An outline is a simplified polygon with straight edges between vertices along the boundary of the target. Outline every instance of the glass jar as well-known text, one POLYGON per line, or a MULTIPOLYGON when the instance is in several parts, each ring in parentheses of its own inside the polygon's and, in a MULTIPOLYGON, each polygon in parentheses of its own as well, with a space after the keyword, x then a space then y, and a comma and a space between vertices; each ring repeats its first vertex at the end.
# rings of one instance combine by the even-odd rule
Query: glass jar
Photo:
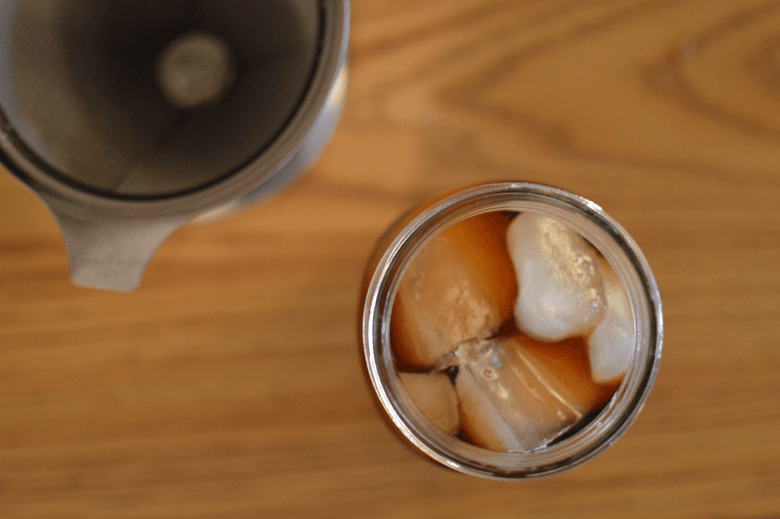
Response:
POLYGON ((434 200, 403 217, 390 228, 380 241, 368 266, 365 279, 362 318, 362 342, 366 369, 380 406, 393 428, 415 448, 442 465, 467 474, 496 479, 519 479, 553 475, 575 467, 593 458, 615 442, 635 420, 649 394, 659 366, 663 331, 660 296, 648 264, 637 246, 627 233, 597 205, 581 197, 553 187, 525 182, 503 182, 475 186, 434 200), (567 438, 531 452, 494 452, 451 437, 427 420, 413 403, 400 381, 390 341, 390 325, 394 299, 406 267, 415 254, 433 237, 445 229, 472 216, 492 211, 527 212, 557 219, 589 241, 611 265, 627 296, 634 325, 635 346, 631 362, 616 392, 599 414, 580 430, 567 438))

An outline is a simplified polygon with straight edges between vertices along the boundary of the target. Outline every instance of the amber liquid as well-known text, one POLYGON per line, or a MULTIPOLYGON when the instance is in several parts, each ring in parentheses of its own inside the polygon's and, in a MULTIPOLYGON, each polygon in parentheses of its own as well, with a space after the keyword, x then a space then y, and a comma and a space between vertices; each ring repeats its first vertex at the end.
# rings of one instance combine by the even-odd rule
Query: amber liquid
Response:
MULTIPOLYGON (((514 323, 513 309, 518 292, 517 277, 506 246, 507 228, 517 213, 493 212, 470 218, 447 229, 427 243, 410 262, 401 281, 391 317, 391 338, 398 371, 422 374, 447 373, 452 384, 452 393, 436 402, 425 396, 425 376, 410 395, 425 416, 448 417, 447 433, 481 447, 498 451, 533 450, 544 447, 584 426, 614 395, 622 378, 599 384, 592 380, 586 336, 579 336, 551 343, 533 339, 523 334, 514 323)), ((435 392, 442 392, 440 375, 435 392)))

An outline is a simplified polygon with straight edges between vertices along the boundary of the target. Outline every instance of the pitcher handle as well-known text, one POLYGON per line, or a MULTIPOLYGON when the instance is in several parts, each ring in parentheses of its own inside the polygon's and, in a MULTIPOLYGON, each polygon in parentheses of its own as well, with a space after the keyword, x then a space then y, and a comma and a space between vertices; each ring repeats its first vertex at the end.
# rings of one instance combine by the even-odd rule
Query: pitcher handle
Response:
POLYGON ((80 219, 54 212, 54 216, 62 234, 68 254, 71 278, 74 284, 87 287, 126 292, 134 291, 139 285, 144 271, 153 254, 172 233, 187 222, 193 215, 179 215, 160 218, 119 220, 109 219, 93 220, 86 218, 80 219))

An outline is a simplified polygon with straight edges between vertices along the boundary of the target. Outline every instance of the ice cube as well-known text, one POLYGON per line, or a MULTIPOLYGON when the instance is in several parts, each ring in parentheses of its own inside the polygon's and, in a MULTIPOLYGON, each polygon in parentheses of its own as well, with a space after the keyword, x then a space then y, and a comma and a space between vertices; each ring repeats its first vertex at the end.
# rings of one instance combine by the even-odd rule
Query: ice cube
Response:
POLYGON ((455 435, 460 427, 460 421, 457 396, 451 380, 445 373, 399 373, 400 380, 412 401, 429 421, 447 434, 455 435))
POLYGON ((428 368, 453 351, 465 340, 493 335, 500 326, 511 318, 513 300, 517 290, 513 268, 503 239, 508 223, 504 213, 495 212, 476 216, 458 223, 441 233, 424 246, 411 261, 402 277, 396 298, 391 321, 391 338, 396 355, 404 363, 417 367, 428 368))
POLYGON ((557 220, 528 213, 524 213, 517 216, 509 226, 507 234, 508 249, 515 269, 519 286, 519 294, 514 310, 515 321, 519 329, 531 337, 545 341, 553 342, 577 335, 585 335, 594 329, 606 314, 606 301, 601 274, 597 262, 597 253, 583 237, 557 220))
POLYGON ((635 338, 632 314, 625 292, 617 276, 609 264, 604 259, 600 259, 600 265, 603 275, 608 308, 606 317, 595 329, 588 339, 591 376, 595 382, 619 382, 629 366, 635 346, 635 338))
POLYGON ((541 362, 531 355, 513 338, 499 338, 493 340, 468 342, 460 346, 455 353, 460 360, 455 385, 460 404, 463 435, 475 444, 491 450, 511 452, 526 452, 541 448, 576 424, 584 416, 572 403, 575 399, 571 393, 541 362))
POLYGON ((607 381, 607 383, 599 383, 591 379, 590 364, 586 340, 582 337, 573 337, 557 343, 549 343, 533 340, 518 333, 511 336, 524 351, 536 358, 569 392, 572 398, 570 404, 583 415, 587 415, 602 405, 609 401, 617 388, 619 381, 607 381))

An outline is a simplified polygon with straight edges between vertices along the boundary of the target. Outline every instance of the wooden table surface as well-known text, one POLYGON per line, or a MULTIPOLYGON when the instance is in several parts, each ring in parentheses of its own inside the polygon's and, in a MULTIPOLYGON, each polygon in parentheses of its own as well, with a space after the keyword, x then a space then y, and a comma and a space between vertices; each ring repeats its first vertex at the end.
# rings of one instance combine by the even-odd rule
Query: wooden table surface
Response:
POLYGON ((345 115, 331 145, 310 172, 278 198, 217 223, 189 225, 174 234, 155 255, 138 292, 118 295, 71 286, 65 251, 54 222, 38 201, 7 174, 0 174, 0 518, 208 518, 311 517, 660 518, 768 519, 780 516, 780 2, 761 0, 589 1, 551 0, 355 0, 352 7, 351 76, 345 115), (431 195, 465 185, 500 179, 530 180, 556 185, 596 201, 631 233, 652 266, 663 298, 665 335, 663 359, 654 390, 637 422, 618 443, 587 465, 551 479, 517 483, 492 482, 451 472, 417 457, 389 431, 375 409, 363 377, 356 332, 360 278, 369 253, 383 230, 402 212, 431 195))

